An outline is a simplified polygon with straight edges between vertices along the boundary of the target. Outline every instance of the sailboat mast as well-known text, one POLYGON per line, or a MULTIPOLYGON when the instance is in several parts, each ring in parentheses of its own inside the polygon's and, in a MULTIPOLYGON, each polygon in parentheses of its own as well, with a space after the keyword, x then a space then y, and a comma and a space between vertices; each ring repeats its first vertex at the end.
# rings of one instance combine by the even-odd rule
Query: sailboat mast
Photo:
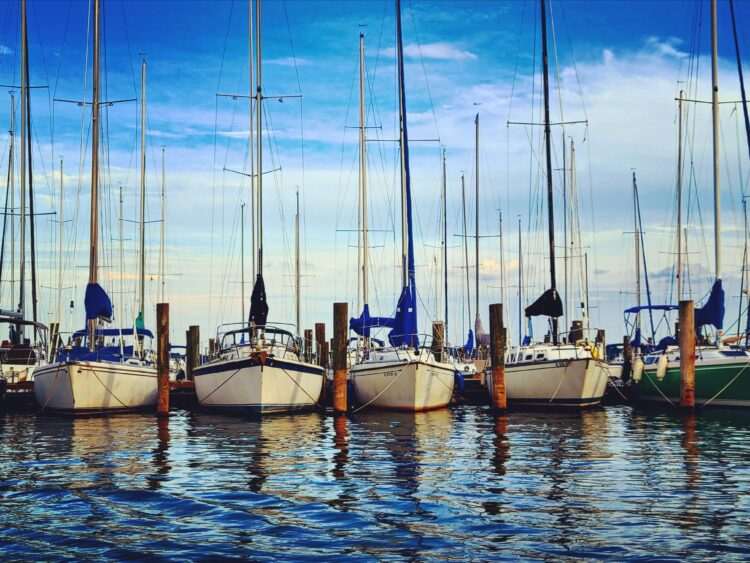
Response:
MULTIPOLYGON (((558 299, 556 284, 555 257, 554 224, 553 189, 552 180, 551 143, 549 88, 549 68, 547 38, 546 5, 546 0, 541 0, 542 55, 543 69, 544 103, 544 120, 546 168, 549 236, 550 274, 551 289, 554 299, 558 299)), ((551 317, 552 325, 552 344, 558 344, 558 317, 551 317)))
POLYGON ((682 298, 682 197, 683 169, 682 158, 683 150, 682 146, 683 142, 682 136, 683 132, 683 127, 682 123, 683 115, 683 100, 684 92, 682 89, 679 94, 678 111, 678 138, 677 179, 677 241, 676 264, 677 301, 679 302, 682 298))
POLYGON ((13 91, 10 92, 11 100, 11 116, 10 137, 9 160, 9 179, 10 201, 10 234, 11 242, 10 246, 11 282, 10 286, 11 290, 11 304, 15 305, 15 222, 14 218, 15 208, 15 185, 15 175, 14 171, 15 153, 14 149, 15 141, 15 96, 13 91))
POLYGON ((521 218, 519 215, 518 222, 518 252, 519 256, 518 263, 518 312, 519 334, 519 342, 518 340, 519 347, 523 342, 523 265, 522 242, 522 225, 521 218))
POLYGON ((720 202, 719 139, 718 92, 718 66, 717 31, 716 0, 711 0, 711 33, 712 55, 712 122, 713 144, 713 171, 714 193, 714 222, 715 256, 715 279, 720 280, 722 276, 721 241, 720 202))
POLYGON ((246 204, 242 201, 241 208, 241 219, 240 223, 241 229, 240 245, 241 271, 241 278, 240 282, 241 290, 241 314, 242 322, 247 318, 246 314, 245 287, 245 210, 246 204))
POLYGON ((256 0, 256 93, 255 97, 256 107, 256 119, 257 161, 256 165, 257 191, 256 195, 257 205, 257 211, 256 225, 257 233, 256 237, 257 251, 257 276, 261 277, 263 273, 263 246, 262 203, 263 192, 262 157, 262 92, 261 43, 261 0, 256 0))
POLYGON ((300 221, 299 198, 299 190, 296 190, 296 197, 295 231, 295 302, 296 324, 296 331, 297 335, 301 335, 301 284, 300 255, 300 221))
MULTIPOLYGON (((640 231, 638 219, 638 201, 636 177, 636 173, 633 171, 632 176, 633 195, 634 215, 635 271, 636 293, 636 303, 639 309, 641 305, 641 283, 640 260, 640 231)), ((641 330, 641 320, 640 309, 636 314, 636 329, 641 330)))
MULTIPOLYGON (((92 124, 91 128, 92 148, 91 183, 90 244, 88 284, 96 284, 98 280, 98 186, 99 164, 98 160, 99 140, 99 126, 100 48, 100 0, 94 0, 94 14, 93 23, 94 29, 92 107, 92 124)), ((89 328, 89 350, 94 351, 94 335, 96 327, 96 319, 88 320, 89 328)))
POLYGON ((360 43, 359 47, 360 63, 360 113, 359 117, 360 123, 360 166, 361 200, 362 242, 362 286, 363 302, 365 305, 369 304, 368 279, 369 270, 368 265, 369 256, 368 247, 368 209, 367 186, 367 169, 366 126, 365 91, 365 82, 364 33, 360 33, 360 43))
POLYGON ((407 287, 409 283, 408 277, 409 275, 408 253, 407 210, 406 171, 406 159, 405 154, 408 149, 406 145, 405 130, 404 88, 403 79, 403 53, 401 19, 400 0, 396 0, 397 48, 398 85, 399 97, 399 132, 401 187, 402 237, 402 286, 407 287))
MULTIPOLYGON (((18 311, 25 319, 25 273, 26 251, 26 193, 27 169, 26 160, 27 156, 26 145, 26 139, 28 134, 26 117, 27 113, 28 92, 27 75, 27 43, 28 39, 27 30, 26 0, 21 0, 21 119, 20 198, 20 245, 19 296, 18 311)), ((18 325, 18 333, 23 336, 23 325, 18 325)))
MULTIPOLYGON (((259 107, 254 107, 253 92, 254 59, 253 54, 253 25, 252 0, 248 1, 248 34, 249 70, 248 74, 249 88, 248 92, 251 97, 249 101, 249 144, 250 172, 250 217, 255 221, 255 215, 256 203, 255 199, 256 187, 256 178, 253 173, 255 156, 254 147, 254 110, 259 110, 259 107)), ((256 234, 255 230, 251 228, 251 255, 252 279, 255 279, 256 273, 256 234)))
POLYGON ((448 270, 447 247, 447 188, 446 165, 446 150, 443 146, 442 153, 442 220, 443 224, 442 249, 444 297, 444 334, 448 336, 448 270))
POLYGON ((475 314, 477 319, 480 319, 479 300, 479 213, 479 112, 475 117, 475 206, 475 314))
POLYGON ((562 154, 563 168, 562 172, 563 188, 563 248, 564 254, 563 258, 564 270, 564 318, 564 327, 570 326, 569 308, 571 294, 569 272, 572 274, 569 259, 568 236, 568 199, 567 176, 568 172, 567 167, 567 155, 565 139, 565 132, 563 129, 562 136, 562 154))
MULTIPOLYGON (((58 277, 57 300, 56 320, 61 326, 62 302, 63 265, 63 245, 64 223, 64 162, 62 156, 60 159, 60 183, 59 206, 58 261, 58 277)), ((122 234, 119 235, 122 239, 122 234)))
POLYGON ((467 316, 469 320, 471 324, 471 308, 470 285, 470 279, 468 247, 467 215, 466 210, 466 200, 465 179, 463 173, 461 177, 462 199, 463 229, 465 271, 466 273, 466 285, 467 307, 467 316))
POLYGON ((139 303, 138 318, 140 323, 144 323, 145 296, 145 229, 146 159, 146 60, 142 59, 141 77, 142 81, 141 102, 141 138, 140 173, 140 198, 139 253, 140 258, 139 269, 139 303))

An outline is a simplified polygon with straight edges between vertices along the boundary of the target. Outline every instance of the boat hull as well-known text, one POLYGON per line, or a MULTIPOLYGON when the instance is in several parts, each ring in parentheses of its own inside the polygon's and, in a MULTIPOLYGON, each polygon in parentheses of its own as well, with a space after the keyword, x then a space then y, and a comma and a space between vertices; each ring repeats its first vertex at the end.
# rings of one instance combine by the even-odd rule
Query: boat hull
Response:
POLYGON ((454 382, 454 373, 451 367, 420 361, 390 362, 356 365, 351 370, 353 385, 356 401, 361 405, 383 409, 415 412, 447 407, 453 394, 454 382))
MULTIPOLYGON (((509 405, 543 407, 582 408, 600 405, 605 392, 608 376, 607 363, 591 358, 573 359, 520 364, 506 366, 506 383, 507 401, 509 405)), ((490 393, 492 392, 491 369, 488 369, 488 377, 490 393)))
POLYGON ((318 405, 324 380, 324 369, 315 365, 287 360, 268 358, 263 362, 253 358, 242 358, 205 364, 193 371, 197 398, 202 408, 243 412, 253 414, 258 414, 307 410, 318 405))
MULTIPOLYGON (((750 363, 745 359, 741 361, 701 365, 695 365, 695 402, 697 406, 711 405, 716 406, 750 408, 750 363)), ((655 368, 650 366, 643 371, 642 379, 631 387, 634 399, 640 402, 670 404, 680 405, 680 373, 679 362, 671 362, 662 381, 658 379, 655 368)))
POLYGON ((37 367, 34 373, 34 387, 37 404, 45 411, 52 411, 73 414, 97 413, 136 410, 156 406, 158 391, 156 369, 152 367, 109 362, 80 362, 73 361, 51 364, 37 367))

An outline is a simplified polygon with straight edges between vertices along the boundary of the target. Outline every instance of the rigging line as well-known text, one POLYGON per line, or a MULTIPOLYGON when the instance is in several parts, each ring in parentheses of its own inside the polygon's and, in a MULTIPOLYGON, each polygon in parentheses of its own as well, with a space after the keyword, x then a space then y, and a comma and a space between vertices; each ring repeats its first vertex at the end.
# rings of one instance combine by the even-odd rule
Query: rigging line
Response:
POLYGON ((508 101, 508 112, 506 122, 510 120, 511 113, 513 108, 513 103, 518 72, 520 58, 521 44, 521 40, 523 36, 524 26, 526 15, 526 2, 524 2, 521 17, 521 24, 518 29, 518 34, 516 44, 516 54, 514 66, 513 77, 511 84, 511 89, 508 101))
POLYGON ((409 11, 420 55, 420 60, 423 72, 424 79, 432 113, 433 120, 435 125, 438 139, 440 138, 439 128, 436 114, 430 88, 429 81, 427 75, 422 52, 421 43, 411 5, 410 3, 409 7, 409 11))
MULTIPOLYGON (((585 103, 583 96, 583 91, 577 67, 577 61, 575 56, 575 52, 572 45, 572 41, 567 22, 565 10, 565 2, 560 3, 561 8, 560 9, 567 38, 573 64, 574 74, 576 78, 581 104, 585 120, 588 121, 588 116, 585 103)), ((551 9, 549 13, 553 13, 551 9)), ((553 31, 554 29, 554 22, 553 24, 553 31)))

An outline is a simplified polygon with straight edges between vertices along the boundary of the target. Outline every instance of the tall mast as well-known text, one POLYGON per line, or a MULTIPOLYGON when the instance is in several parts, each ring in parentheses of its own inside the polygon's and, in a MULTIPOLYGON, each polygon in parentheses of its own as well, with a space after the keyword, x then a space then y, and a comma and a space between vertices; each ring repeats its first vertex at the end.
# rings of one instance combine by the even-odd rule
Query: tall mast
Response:
MULTIPOLYGON (((94 31, 92 103, 92 124, 91 128, 92 144, 91 189, 91 193, 89 275, 88 284, 94 284, 98 283, 98 186, 99 164, 98 160, 99 140, 99 120, 100 54, 100 0, 94 0, 94 17, 93 21, 94 31)), ((96 318, 89 320, 89 350, 94 351, 94 335, 96 327, 96 318)))
POLYGON ((521 218, 519 215, 518 222, 518 252, 519 256, 518 263, 518 311, 519 333, 519 342, 518 340, 519 347, 523 342, 523 265, 522 242, 522 238, 521 234, 522 228, 521 218))
POLYGON ((469 320, 470 328, 471 326, 471 307, 470 284, 470 279, 468 247, 467 217, 466 208, 466 200, 465 179, 463 173, 461 177, 462 199, 463 230, 465 270, 466 274, 466 286, 467 308, 467 316, 469 320))
MULTIPOLYGON (((119 260, 119 274, 120 279, 119 288, 120 297, 119 301, 121 304, 124 300, 124 222, 123 210, 124 206, 123 189, 121 184, 119 187, 119 218, 118 222, 119 260)), ((121 306, 120 316, 124 317, 124 307, 121 306)), ((118 326, 122 327, 122 322, 120 322, 118 326)))
POLYGON ((139 305, 138 316, 139 324, 144 323, 145 295, 145 211, 146 189, 146 59, 142 60, 142 69, 141 76, 142 80, 141 103, 141 142, 140 175, 140 213, 139 254, 140 258, 139 271, 139 305))
POLYGON ((571 271, 569 259, 568 236, 568 201, 567 178, 568 171, 567 168, 567 154, 565 140, 565 132, 563 128, 562 137, 562 144, 563 152, 562 156, 563 162, 563 172, 562 176, 563 182, 563 245, 564 255, 563 257, 564 271, 564 328, 570 326, 569 312, 570 310, 569 303, 571 295, 570 284, 569 271, 571 271))
POLYGON ((479 112, 475 117, 475 206, 475 313, 477 321, 480 317, 479 302, 479 214, 479 112))
MULTIPOLYGON (((504 251, 503 222, 502 213, 503 212, 498 210, 499 231, 500 259, 500 274, 501 296, 501 303, 507 303, 506 296, 507 289, 506 282, 505 260, 504 251)), ((507 332, 510 336, 510 331, 507 332)))
MULTIPOLYGON (((635 266, 636 296, 636 303, 639 309, 641 305, 641 283, 640 260, 640 230, 638 218, 638 199, 636 178, 636 174, 634 171, 632 175, 634 220, 635 266)), ((640 309, 636 314, 636 329, 641 330, 641 320, 640 309)))
MULTIPOLYGON (((64 170, 63 159, 61 156, 60 161, 60 183, 59 206, 59 214, 58 253, 58 277, 56 322, 62 325, 61 317, 62 311, 62 295, 63 273, 63 245, 64 223, 64 170)), ((122 239, 122 234, 119 235, 122 239)))
MULTIPOLYGON (((549 71, 547 37, 546 6, 546 0, 541 0, 542 61, 543 65, 544 107, 544 120, 546 167, 548 213, 550 268, 550 280, 553 297, 558 300, 556 284, 555 261, 554 218, 552 172, 550 126, 549 105, 549 71)), ((551 317, 552 325, 552 344, 558 344, 558 317, 551 317)))
POLYGON ((364 33, 360 33, 359 53, 360 57, 360 113, 359 117, 360 133, 360 162, 361 204, 362 238, 362 288, 363 302, 365 305, 369 304, 368 277, 369 270, 368 265, 369 258, 368 245, 368 209, 367 186, 367 172, 366 131, 365 86, 364 33))
POLYGON ((678 111, 678 138, 677 179, 677 238, 676 269, 677 301, 682 300, 682 193, 683 173, 682 156, 683 152, 682 145, 683 141, 682 138, 683 128, 682 124, 683 112, 683 100, 684 92, 682 89, 679 94, 678 111))
POLYGON ((246 314, 245 287, 245 210, 246 204, 242 201, 241 208, 241 219, 240 223, 241 229, 240 245, 241 271, 241 278, 240 282, 241 290, 241 305, 242 323, 247 318, 246 314))
POLYGON ((256 0, 256 93, 255 97, 256 109, 257 161, 256 165, 257 191, 256 195, 257 203, 257 212, 256 227, 257 231, 256 240, 258 257, 257 258, 257 275, 260 279, 263 273, 263 238, 262 215, 263 178, 262 171, 262 90, 261 45, 261 0, 256 0))
POLYGON ((406 177, 406 153, 408 149, 405 136, 405 118, 403 72, 403 53, 401 19, 400 0, 396 0, 397 47, 398 88, 399 94, 399 132, 401 187, 402 237, 402 286, 407 287, 409 283, 408 247, 410 243, 407 228, 407 200, 406 177))
MULTIPOLYGON (((29 67, 27 23, 24 9, 24 39, 23 43, 24 57, 24 84, 26 91, 25 95, 26 107, 25 123, 26 127, 26 138, 25 149, 27 154, 28 180, 28 197, 29 219, 30 245, 31 279, 32 301, 32 319, 35 323, 38 321, 37 314, 37 290, 36 267, 35 224, 33 189, 32 143, 31 116, 29 78, 29 67)), ((34 330, 36 336, 36 324, 34 330)))
MULTIPOLYGON (((25 273, 26 251, 26 195, 27 163, 26 138, 29 133, 27 129, 28 95, 27 58, 28 53, 27 46, 27 25, 26 0, 21 0, 21 7, 21 120, 20 199, 20 251, 19 294, 18 311, 25 319, 25 273)), ((18 333, 23 336, 23 325, 18 325, 18 333)))
MULTIPOLYGON (((250 100, 249 101, 250 110, 249 115, 249 146, 250 170, 250 217, 255 221, 255 211, 256 207, 255 196, 255 185, 256 179, 253 173, 255 156, 254 151, 254 110, 258 110, 259 106, 254 108, 253 91, 253 30, 252 1, 248 1, 248 30, 249 70, 248 75, 250 100)), ((251 228, 251 255, 252 279, 255 279, 256 273, 256 235, 255 230, 251 228)))
POLYGON ((15 96, 13 91, 10 92, 11 100, 11 118, 10 137, 9 160, 9 179, 10 201, 10 236, 11 242, 10 246, 11 282, 10 287, 11 299, 10 303, 15 307, 15 222, 14 218, 15 210, 15 200, 14 193, 15 189, 14 182, 15 178, 14 169, 15 153, 14 149, 15 141, 15 96))
POLYGON ((296 324, 296 331, 297 335, 301 335, 301 284, 300 255, 300 222, 299 199, 299 191, 297 188, 296 195, 295 233, 295 302, 296 324))
POLYGON ((716 0, 711 0, 711 33, 712 55, 712 121, 713 143, 713 169, 714 191, 714 227, 715 249, 715 279, 720 280, 722 276, 721 243, 720 202, 719 144, 718 88, 718 67, 717 34, 716 0))
POLYGON ((442 153, 442 220, 443 224, 442 245, 442 250, 444 297, 444 334, 448 336, 448 271, 447 248, 447 192, 446 169, 446 150, 443 146, 442 153))
POLYGON ((166 230, 166 187, 165 164, 165 146, 162 144, 161 181, 161 207, 160 238, 160 251, 159 262, 160 284, 159 288, 160 292, 159 303, 165 302, 165 273, 166 275, 165 260, 166 230))

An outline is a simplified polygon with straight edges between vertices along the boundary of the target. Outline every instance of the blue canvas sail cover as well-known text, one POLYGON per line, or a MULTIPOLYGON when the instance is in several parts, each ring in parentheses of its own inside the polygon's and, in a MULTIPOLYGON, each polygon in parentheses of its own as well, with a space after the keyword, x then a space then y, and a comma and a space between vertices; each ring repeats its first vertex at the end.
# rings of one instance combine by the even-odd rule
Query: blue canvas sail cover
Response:
POLYGON ((87 320, 93 320, 102 319, 108 322, 111 321, 113 314, 112 304, 110 299, 105 290, 97 283, 90 283, 86 286, 84 302, 87 320))
POLYGON ((723 330, 723 319, 725 311, 725 297, 721 280, 717 279, 713 285, 708 299, 702 307, 695 309, 695 328, 697 332, 703 326, 711 324, 718 330, 723 330))
POLYGON ((630 346, 634 348, 640 348, 642 344, 642 336, 641 329, 637 328, 633 339, 630 343, 630 346))
POLYGON ((552 289, 548 289, 533 303, 524 310, 527 317, 539 316, 558 317, 563 316, 563 307, 562 302, 556 291, 552 289))
POLYGON ((466 343, 464 346, 464 350, 465 352, 469 352, 474 349, 474 335, 473 330, 469 329, 466 343))
POLYGON ((359 335, 370 339, 371 332, 371 328, 380 328, 378 327, 393 328, 395 325, 395 318, 391 317, 373 317, 370 315, 369 304, 365 304, 362 312, 360 316, 356 318, 350 318, 349 325, 350 329, 359 335))
POLYGON ((417 333, 417 315, 415 293, 413 285, 403 287, 398 303, 393 327, 389 333, 389 340, 392 346, 419 346, 419 339, 417 333))
POLYGON ((267 302, 265 287, 263 278, 261 274, 258 274, 251 296, 251 302, 249 316, 249 323, 253 324, 256 326, 264 326, 266 325, 269 308, 267 302))

